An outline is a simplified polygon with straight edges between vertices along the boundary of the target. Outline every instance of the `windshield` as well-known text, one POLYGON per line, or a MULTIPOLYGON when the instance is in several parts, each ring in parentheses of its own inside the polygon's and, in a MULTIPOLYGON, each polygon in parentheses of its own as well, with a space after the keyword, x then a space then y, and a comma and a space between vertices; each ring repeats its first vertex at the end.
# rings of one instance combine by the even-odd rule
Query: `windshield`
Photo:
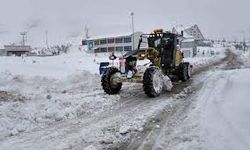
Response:
POLYGON ((161 43, 161 38, 154 41, 154 47, 158 47, 161 43))

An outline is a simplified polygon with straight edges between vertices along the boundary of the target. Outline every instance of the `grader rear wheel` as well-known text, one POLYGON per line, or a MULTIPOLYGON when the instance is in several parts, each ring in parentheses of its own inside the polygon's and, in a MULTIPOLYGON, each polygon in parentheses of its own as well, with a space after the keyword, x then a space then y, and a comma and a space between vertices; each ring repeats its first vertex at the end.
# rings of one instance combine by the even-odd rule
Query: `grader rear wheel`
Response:
POLYGON ((191 65, 188 63, 181 63, 179 66, 179 75, 178 75, 180 80, 184 82, 190 79, 191 75, 191 65))
POLYGON ((113 79, 115 74, 119 72, 119 70, 118 69, 114 67, 109 67, 111 68, 108 68, 104 74, 103 74, 101 82, 102 82, 102 86, 104 91, 108 94, 113 95, 111 94, 116 94, 121 90, 122 84, 123 83, 118 83, 114 82, 114 80, 113 79))

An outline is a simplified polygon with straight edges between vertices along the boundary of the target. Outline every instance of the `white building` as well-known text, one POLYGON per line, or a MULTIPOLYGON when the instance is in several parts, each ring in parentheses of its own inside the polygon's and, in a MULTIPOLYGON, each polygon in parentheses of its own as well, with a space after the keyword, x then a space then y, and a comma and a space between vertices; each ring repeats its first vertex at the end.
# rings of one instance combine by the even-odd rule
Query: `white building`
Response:
POLYGON ((189 35, 194 37, 195 41, 196 40, 202 41, 205 40, 205 39, 202 33, 201 32, 201 31, 198 26, 199 25, 196 25, 189 27, 185 29, 184 28, 184 32, 185 32, 189 35))
POLYGON ((134 35, 131 33, 116 35, 105 36, 93 37, 89 38, 85 41, 83 41, 83 45, 87 45, 87 50, 90 52, 100 53, 103 52, 110 52, 117 51, 115 52, 130 51, 136 49, 137 49, 138 43, 139 43, 140 35, 144 33, 140 32, 135 32, 134 35), (133 46, 133 42, 134 40, 134 45, 133 46), (133 38, 134 36, 134 39, 133 38))
POLYGON ((194 25, 190 27, 184 27, 181 25, 173 28, 172 31, 180 34, 182 30, 184 38, 184 39, 181 43, 181 48, 184 54, 184 57, 192 57, 196 55, 197 53, 197 46, 207 45, 209 44, 204 43, 205 39, 201 31, 198 26, 199 25, 194 25))
POLYGON ((197 53, 197 41, 196 43, 195 39, 190 38, 188 39, 184 39, 181 43, 181 49, 184 55, 184 58, 191 57, 195 56, 197 53))

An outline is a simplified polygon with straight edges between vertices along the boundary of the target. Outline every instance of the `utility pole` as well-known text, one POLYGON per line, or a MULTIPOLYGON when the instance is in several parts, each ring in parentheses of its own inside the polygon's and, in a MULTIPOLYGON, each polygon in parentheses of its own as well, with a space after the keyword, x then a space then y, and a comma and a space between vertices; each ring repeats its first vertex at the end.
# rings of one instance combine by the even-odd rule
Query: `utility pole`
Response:
POLYGON ((132 50, 134 50, 134 13, 132 12, 129 14, 131 15, 132 23, 132 50))
POLYGON ((25 46, 25 42, 27 39, 27 32, 21 32, 20 34, 22 37, 22 45, 25 46))
POLYGON ((49 48, 48 37, 48 30, 46 30, 45 33, 46 39, 45 40, 47 48, 48 49, 49 48))
POLYGON ((85 31, 85 38, 88 39, 89 37, 89 29, 86 25, 84 29, 85 31))
POLYGON ((245 31, 243 31, 243 50, 245 53, 246 49, 246 42, 245 31))

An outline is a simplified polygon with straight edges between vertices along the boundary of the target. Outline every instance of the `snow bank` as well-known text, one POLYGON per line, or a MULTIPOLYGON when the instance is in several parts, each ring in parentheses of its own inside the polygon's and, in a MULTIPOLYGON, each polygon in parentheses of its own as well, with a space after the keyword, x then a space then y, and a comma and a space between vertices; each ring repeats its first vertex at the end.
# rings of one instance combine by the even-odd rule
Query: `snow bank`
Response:
POLYGON ((206 52, 204 49, 205 52, 204 56, 201 51, 197 54, 198 55, 192 58, 184 58, 185 63, 186 62, 190 62, 191 65, 193 65, 193 69, 196 70, 203 67, 215 62, 219 61, 220 60, 225 57, 225 49, 223 48, 215 48, 212 50, 216 53, 213 55, 212 56, 210 52, 211 48, 207 49, 208 48, 203 48, 207 50, 206 52))
POLYGON ((245 52, 242 50, 238 50, 234 49, 234 51, 243 61, 247 67, 250 67, 250 50, 245 51, 245 52))
POLYGON ((108 56, 103 55, 99 56, 95 56, 94 54, 89 54, 85 52, 77 50, 78 49, 74 49, 68 54, 63 54, 58 56, 42 57, 0 57, 0 74, 4 72, 9 72, 13 74, 32 77, 33 76, 41 76, 49 78, 52 78, 56 79, 65 78, 70 75, 81 72, 83 70, 89 71, 90 73, 94 74, 99 73, 99 66, 98 62, 102 61, 106 61, 108 60, 108 56))
POLYGON ((0 85, 0 89, 8 92, 10 96, 2 104, 0 101, 0 133, 1 131, 0 140, 7 136, 12 136, 22 132, 27 132, 39 128, 43 128, 55 122, 78 118, 87 115, 97 114, 105 110, 107 106, 113 105, 119 99, 119 95, 109 96, 105 95, 100 85, 100 80, 99 76, 91 74, 85 71, 81 71, 83 72, 70 76, 63 80, 48 79, 48 78, 36 76, 37 77, 27 77, 19 75, 6 74, 0 77, 1 84, 0 85))

